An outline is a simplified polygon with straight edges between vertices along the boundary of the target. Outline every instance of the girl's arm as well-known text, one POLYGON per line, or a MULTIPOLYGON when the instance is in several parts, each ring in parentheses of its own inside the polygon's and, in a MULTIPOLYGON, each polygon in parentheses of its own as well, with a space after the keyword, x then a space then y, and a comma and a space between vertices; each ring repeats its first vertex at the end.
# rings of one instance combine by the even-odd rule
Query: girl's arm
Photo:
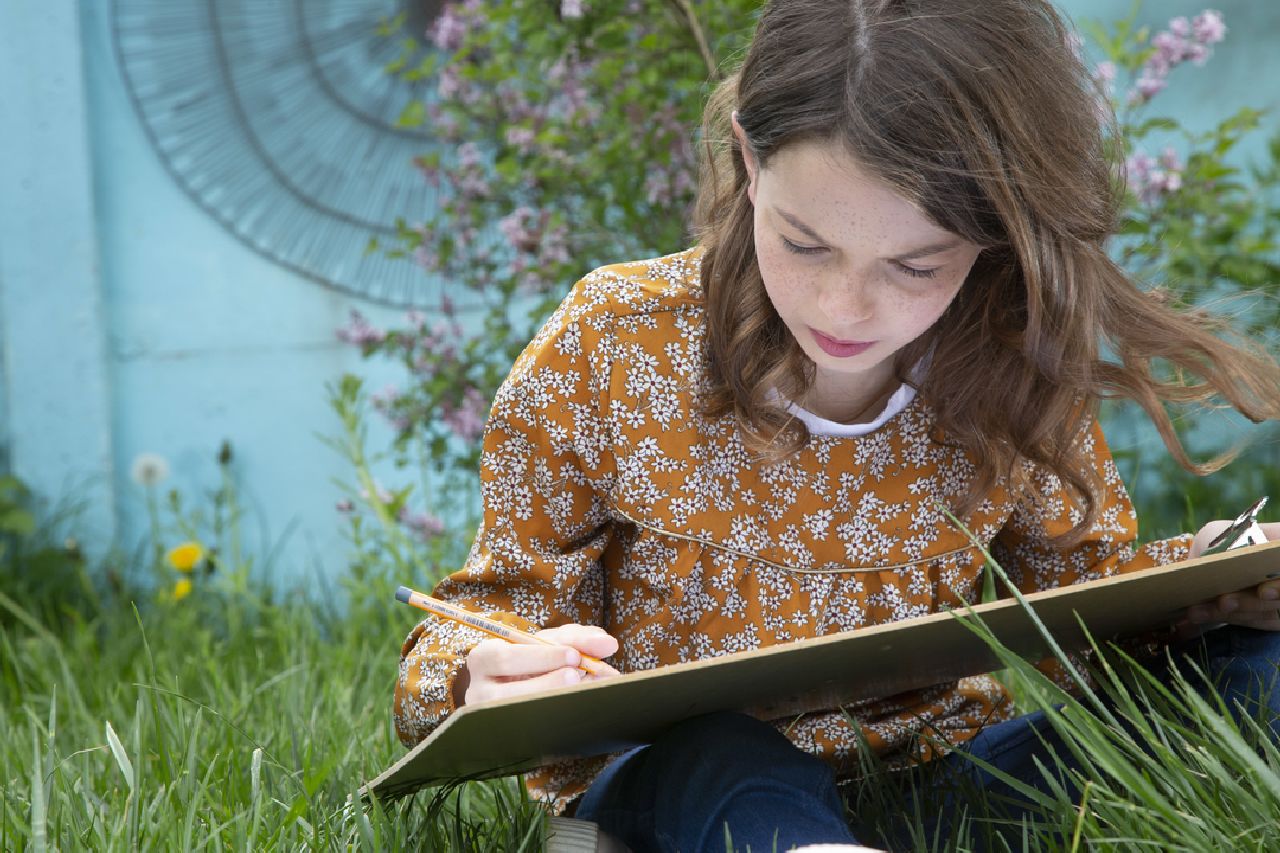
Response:
POLYGON ((1056 477, 1039 475, 1037 482, 1043 495, 1038 499, 1023 499, 994 540, 991 551, 1019 590, 1025 594, 1177 562, 1189 557, 1193 536, 1186 534, 1137 546, 1137 517, 1097 420, 1091 421, 1084 436, 1083 452, 1103 488, 1098 496, 1101 510, 1097 519, 1079 541, 1066 547, 1053 540, 1071 530, 1081 517, 1070 496, 1056 477))
MULTIPOLYGON (((554 629, 582 652, 598 656, 610 654, 617 643, 597 629, 575 628, 570 638, 564 626, 602 626, 607 582, 599 559, 613 536, 607 496, 615 475, 612 450, 601 408, 602 384, 596 380, 597 368, 607 368, 608 304, 592 296, 584 278, 523 353, 496 396, 484 436, 481 463, 483 518, 464 568, 440 582, 433 594, 524 630, 554 629)), ((422 739, 462 702, 551 685, 568 663, 534 658, 547 647, 484 643, 485 635, 457 623, 428 617, 412 631, 403 646, 394 703, 397 734, 407 746, 422 739), (500 683, 542 678, 536 683, 495 689, 500 683), (473 656, 472 669, 465 668, 469 654, 473 656)))

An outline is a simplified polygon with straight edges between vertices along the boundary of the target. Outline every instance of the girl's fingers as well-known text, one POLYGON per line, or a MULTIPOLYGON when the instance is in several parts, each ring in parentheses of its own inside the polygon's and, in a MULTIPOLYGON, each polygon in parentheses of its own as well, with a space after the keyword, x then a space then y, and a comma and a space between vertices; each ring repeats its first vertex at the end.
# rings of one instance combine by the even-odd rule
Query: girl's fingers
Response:
POLYGON ((577 667, 563 667, 534 677, 499 681, 485 679, 477 682, 474 678, 466 694, 466 704, 470 705, 476 702, 513 697, 530 693, 560 688, 581 682, 585 676, 577 667))
POLYGON ((577 667, 581 662, 581 653, 573 648, 559 645, 551 646, 539 644, 517 644, 498 639, 486 639, 477 644, 467 656, 467 666, 472 678, 508 678, 541 675, 565 667, 577 667))
POLYGON ((1280 602, 1262 599, 1251 593, 1232 593, 1213 602, 1194 606, 1187 611, 1187 618, 1192 625, 1200 625, 1226 623, 1265 630, 1280 630, 1280 602))
POLYGON ((599 627, 590 625, 571 624, 538 631, 537 636, 558 644, 575 648, 584 654, 597 658, 609 657, 617 652, 619 645, 618 640, 599 627))

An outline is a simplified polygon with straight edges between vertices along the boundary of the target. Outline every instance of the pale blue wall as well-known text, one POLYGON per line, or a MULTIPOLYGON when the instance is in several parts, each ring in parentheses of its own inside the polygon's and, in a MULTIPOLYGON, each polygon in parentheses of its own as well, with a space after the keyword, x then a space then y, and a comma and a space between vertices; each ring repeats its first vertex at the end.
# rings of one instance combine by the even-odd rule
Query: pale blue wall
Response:
POLYGON ((112 487, 113 457, 111 434, 110 370, 106 360, 106 331, 96 223, 92 191, 93 172, 77 8, 72 2, 7 2, 0 17, 0 241, 0 365, 4 372, 0 388, 4 417, 0 439, 14 468, 48 495, 62 495, 90 480, 92 501, 83 519, 90 536, 110 535, 117 505, 112 487))
MULTIPOLYGON (((346 547, 333 506, 341 494, 330 480, 350 473, 316 435, 337 433, 337 425, 325 398, 324 383, 348 371, 371 374, 375 388, 388 379, 333 336, 357 303, 275 266, 233 239, 176 187, 150 148, 124 90, 109 43, 108 5, 100 0, 2 0, 0 9, 0 268, 5 415, 0 431, 14 470, 48 498, 90 491, 85 542, 98 553, 113 536, 126 551, 135 549, 148 529, 142 492, 130 479, 130 462, 142 451, 166 456, 174 473, 164 488, 176 486, 192 501, 219 485, 215 456, 223 439, 232 441, 250 512, 245 524, 246 546, 261 555, 294 522, 298 526, 277 569, 287 575, 342 569, 346 547)), ((397 322, 400 312, 359 304, 375 322, 397 322)), ((373 423, 372 440, 385 445, 388 433, 373 423)))
MULTIPOLYGON (((140 493, 129 478, 129 462, 141 451, 160 452, 174 465, 173 484, 192 497, 216 486, 215 454, 222 439, 231 439, 253 511, 247 525, 248 546, 260 553, 292 523, 298 527, 275 570, 293 578, 321 567, 329 575, 342 569, 346 548, 333 506, 340 494, 330 480, 349 477, 347 469, 315 436, 337 431, 322 387, 346 370, 370 375, 373 388, 398 377, 395 369, 366 365, 332 333, 356 306, 378 323, 397 324, 400 314, 329 292, 266 261, 229 236, 178 189, 150 149, 127 99, 109 46, 107 4, 97 0, 0 0, 0 438, 13 469, 50 498, 76 491, 93 496, 84 520, 93 542, 137 547, 147 524, 140 493)), ((1156 104, 1201 128, 1240 104, 1276 107, 1280 4, 1258 0, 1223 0, 1229 36, 1207 68, 1182 70, 1156 104)), ((1144 18, 1156 23, 1203 8, 1199 3, 1166 0, 1148 3, 1144 18)), ((1101 17, 1129 8, 1108 0, 1071 0, 1062 4, 1071 14, 1101 17)), ((385 446, 387 430, 375 427, 373 443, 385 446)))

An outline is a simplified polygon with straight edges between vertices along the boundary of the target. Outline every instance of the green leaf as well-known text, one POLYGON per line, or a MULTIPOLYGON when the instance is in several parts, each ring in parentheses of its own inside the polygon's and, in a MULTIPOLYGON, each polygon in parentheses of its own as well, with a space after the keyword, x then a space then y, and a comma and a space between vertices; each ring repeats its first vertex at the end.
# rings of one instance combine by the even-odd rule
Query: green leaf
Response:
POLYGON ((24 509, 15 507, 0 512, 0 532, 10 533, 23 537, 32 535, 36 528, 36 521, 32 513, 24 509))
POLYGON ((110 721, 105 722, 105 731, 109 746, 124 777, 131 793, 135 788, 135 777, 133 765, 116 733, 111 725, 110 721))
POLYGON ((426 117, 426 110, 425 106, 421 101, 413 100, 406 105, 397 119, 396 124, 401 127, 410 128, 415 128, 420 127, 425 123, 426 117))

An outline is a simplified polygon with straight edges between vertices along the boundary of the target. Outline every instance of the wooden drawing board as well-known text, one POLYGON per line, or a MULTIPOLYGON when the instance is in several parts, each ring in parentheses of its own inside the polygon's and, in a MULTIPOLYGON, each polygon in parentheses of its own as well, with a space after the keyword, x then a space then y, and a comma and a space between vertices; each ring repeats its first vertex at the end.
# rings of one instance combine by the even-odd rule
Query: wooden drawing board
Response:
MULTIPOLYGON (((394 765, 366 785, 362 792, 387 800, 423 787, 462 779, 500 776, 528 770, 555 758, 597 755, 647 743, 672 723, 700 714, 727 709, 747 710, 766 719, 890 695, 997 669, 1000 663, 985 642, 961 621, 971 617, 957 610, 650 670, 505 700, 494 700, 461 708, 394 765)), ((1280 573, 1280 541, 1025 596, 1058 643, 1069 650, 1088 646, 1075 615, 1079 615, 1097 643, 1167 627, 1190 605, 1255 585, 1280 573)), ((1006 598, 972 608, 1006 648, 1035 661, 1049 654, 1047 645, 1019 601, 1006 598)))

